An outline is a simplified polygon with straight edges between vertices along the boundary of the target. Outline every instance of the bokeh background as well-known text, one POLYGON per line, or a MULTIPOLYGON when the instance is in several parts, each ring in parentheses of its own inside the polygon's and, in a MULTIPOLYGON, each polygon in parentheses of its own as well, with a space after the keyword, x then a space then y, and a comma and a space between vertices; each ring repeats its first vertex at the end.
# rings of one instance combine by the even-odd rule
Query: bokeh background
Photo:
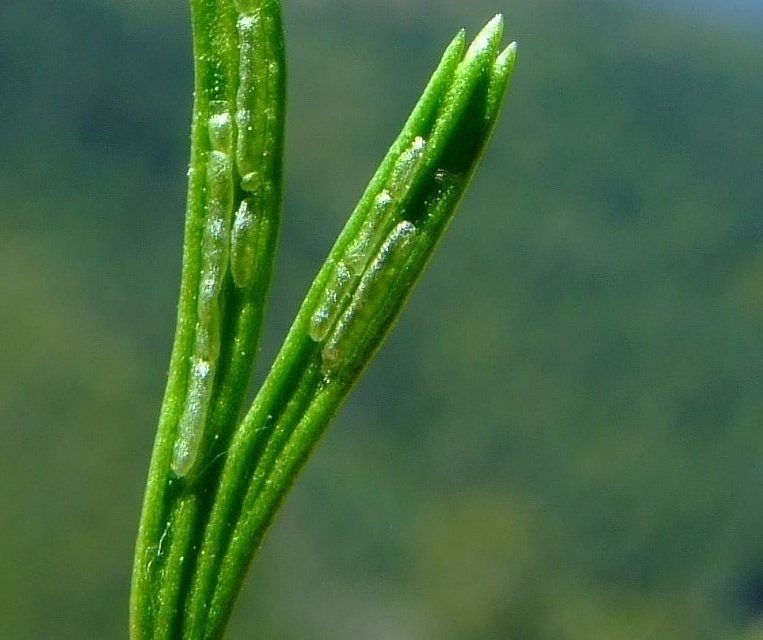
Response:
MULTIPOLYGON (((474 187, 390 341, 319 447, 257 559, 232 624, 230 638, 512 640, 763 639, 763 73, 763 5, 757 0, 682 2, 603 0, 284 0, 291 63, 285 222, 258 378, 272 357, 317 267, 457 26, 474 31, 498 9, 506 14, 508 36, 521 42, 519 66, 504 116, 474 187)), ((125 638, 132 545, 172 338, 179 269, 192 76, 187 8, 182 0, 3 0, 0 14, 0 639, 125 638)))

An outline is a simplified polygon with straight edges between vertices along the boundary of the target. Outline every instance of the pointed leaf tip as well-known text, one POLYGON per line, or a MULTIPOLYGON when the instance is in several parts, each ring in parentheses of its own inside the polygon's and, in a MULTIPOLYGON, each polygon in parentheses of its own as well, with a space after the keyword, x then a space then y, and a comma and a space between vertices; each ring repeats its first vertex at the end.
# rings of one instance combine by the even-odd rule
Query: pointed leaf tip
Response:
POLYGON ((516 60, 517 50, 517 44, 515 40, 509 44, 498 56, 496 59, 494 67, 497 69, 502 69, 508 67, 513 67, 516 60))
POLYGON ((502 29, 504 22, 503 14, 499 12, 487 23, 483 29, 483 31, 491 31, 498 28, 502 29))
POLYGON ((496 119, 502 102, 505 96, 506 90, 513 72, 516 60, 517 47, 516 42, 512 42, 498 55, 493 64, 491 72, 491 78, 488 93, 487 107, 485 113, 486 120, 491 123, 496 119))
POLYGON ((449 53, 458 51, 459 57, 463 57, 466 46, 466 31, 462 27, 456 34, 446 49, 445 55, 442 57, 449 57, 449 53))
POLYGON ((474 60, 492 52, 491 58, 494 56, 500 41, 503 35, 504 25, 503 15, 499 13, 490 20, 477 35, 464 56, 463 64, 468 65, 474 60))

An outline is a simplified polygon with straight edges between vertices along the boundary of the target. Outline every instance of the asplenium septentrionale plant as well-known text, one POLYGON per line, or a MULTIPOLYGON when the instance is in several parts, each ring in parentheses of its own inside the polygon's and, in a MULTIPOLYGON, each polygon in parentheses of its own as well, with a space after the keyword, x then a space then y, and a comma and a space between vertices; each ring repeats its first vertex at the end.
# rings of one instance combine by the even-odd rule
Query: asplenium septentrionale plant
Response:
POLYGON ((195 90, 187 213, 177 329, 139 529, 133 574, 130 629, 132 640, 204 640, 221 637, 250 562, 285 495, 318 439, 389 331, 461 199, 493 128, 515 62, 516 45, 500 50, 503 27, 500 15, 491 20, 468 47, 462 30, 454 38, 400 134, 384 158, 312 284, 277 357, 249 410, 242 416, 268 290, 280 219, 285 89, 285 59, 280 3, 276 0, 191 0, 195 66, 195 90))

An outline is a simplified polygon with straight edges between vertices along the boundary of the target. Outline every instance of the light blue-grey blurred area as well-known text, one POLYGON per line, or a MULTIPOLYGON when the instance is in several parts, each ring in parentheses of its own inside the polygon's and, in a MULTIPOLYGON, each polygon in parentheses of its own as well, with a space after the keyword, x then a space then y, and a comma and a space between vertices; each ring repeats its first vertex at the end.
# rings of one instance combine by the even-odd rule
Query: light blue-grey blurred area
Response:
MULTIPOLYGON (((272 357, 317 267, 454 31, 463 24, 471 34, 497 11, 505 12, 508 37, 519 41, 519 63, 507 107, 473 188, 388 344, 315 453, 255 563, 229 637, 288 640, 592 640, 763 639, 763 21, 759 3, 603 0, 284 0, 290 70, 284 227, 258 378, 272 357)), ((187 7, 179 0, 4 0, 0 5, 0 466, 0 639, 124 639, 133 540, 170 349, 178 285, 192 80, 187 7)))

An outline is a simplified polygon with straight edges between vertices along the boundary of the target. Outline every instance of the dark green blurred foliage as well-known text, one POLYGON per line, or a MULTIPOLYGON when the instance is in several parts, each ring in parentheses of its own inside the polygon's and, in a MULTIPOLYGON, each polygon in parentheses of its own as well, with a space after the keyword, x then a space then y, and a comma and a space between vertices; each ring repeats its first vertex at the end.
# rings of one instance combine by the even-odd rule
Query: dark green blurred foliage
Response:
MULTIPOLYGON (((596 0, 479 2, 285 1, 291 67, 285 224, 264 352, 271 356, 319 263, 456 25, 474 29, 494 10, 505 10, 508 35, 520 42, 520 62, 506 112, 482 171, 439 254, 387 347, 311 462, 256 564, 230 637, 525 640, 758 638, 763 606, 763 211, 763 92, 760 25, 713 24, 702 17, 596 0)), ((124 638, 131 548, 171 341, 179 266, 191 87, 189 27, 183 3, 30 0, 0 3, 0 128, 4 142, 0 170, 0 350, 0 472, 0 638, 124 638)))

